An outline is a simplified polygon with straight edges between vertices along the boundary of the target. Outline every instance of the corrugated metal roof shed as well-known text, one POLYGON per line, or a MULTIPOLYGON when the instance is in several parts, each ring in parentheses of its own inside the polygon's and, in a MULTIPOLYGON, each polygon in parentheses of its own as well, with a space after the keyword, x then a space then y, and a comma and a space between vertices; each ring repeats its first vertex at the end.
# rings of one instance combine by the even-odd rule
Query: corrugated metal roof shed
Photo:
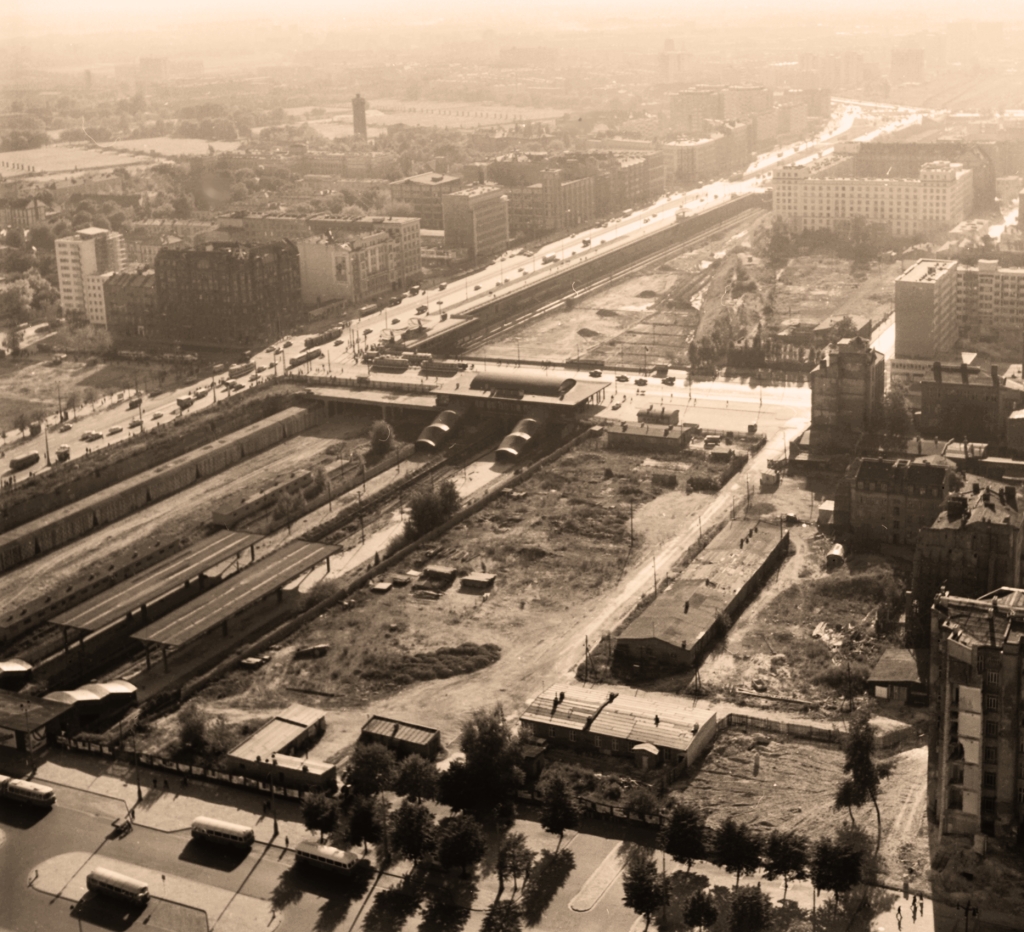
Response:
POLYGON ((258 758, 266 760, 297 739, 307 730, 305 726, 275 718, 232 750, 229 756, 254 761, 258 758))
POLYGON ((323 712, 318 709, 305 706, 297 703, 290 706, 276 717, 281 720, 310 727, 319 723, 325 718, 323 712))
POLYGON ((429 743, 439 732, 435 729, 373 715, 361 729, 364 733, 377 735, 408 743, 425 744, 429 743))

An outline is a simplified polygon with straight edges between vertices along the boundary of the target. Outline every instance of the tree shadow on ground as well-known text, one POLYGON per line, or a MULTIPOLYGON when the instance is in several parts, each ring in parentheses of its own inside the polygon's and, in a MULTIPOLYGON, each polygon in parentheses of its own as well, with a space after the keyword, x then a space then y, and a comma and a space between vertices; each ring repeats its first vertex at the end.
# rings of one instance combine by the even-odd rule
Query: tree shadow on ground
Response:
POLYGON ((430 884, 425 891, 425 902, 422 908, 422 920, 419 927, 420 932, 461 932, 470 918, 471 906, 477 891, 477 884, 475 878, 443 877, 430 884))
MULTIPOLYGON (((859 885, 851 891, 838 897, 819 898, 815 926, 816 932, 870 932, 872 920, 880 914, 890 912, 899 898, 899 893, 880 887, 859 885)), ((909 913, 903 917, 909 920, 909 913)))
POLYGON ((422 881, 416 874, 409 874, 398 886, 377 892, 364 920, 364 929, 368 932, 394 932, 402 927, 418 911, 423 896, 422 881))
POLYGON ((301 900, 304 892, 300 884, 300 872, 301 868, 294 864, 280 875, 277 884, 271 893, 270 902, 273 909, 278 912, 282 912, 285 908, 301 900))
POLYGON ((564 885, 575 866, 575 855, 571 849, 563 848, 554 853, 546 849, 543 850, 530 872, 530 876, 523 889, 521 900, 525 922, 529 926, 537 925, 557 892, 564 885))
POLYGON ((706 875, 676 871, 668 875, 669 902, 664 910, 660 910, 654 915, 652 922, 660 932, 680 932, 689 928, 685 923, 684 914, 690 897, 697 891, 707 889, 710 883, 706 875))
POLYGON ((798 930, 811 929, 811 911, 800 906, 792 900, 787 900, 773 906, 771 914, 772 928, 778 932, 798 932, 798 930))
POLYGON ((332 932, 345 920, 354 904, 362 901, 368 890, 375 872, 369 861, 361 860, 345 871, 335 876, 318 878, 318 884, 322 884, 329 892, 325 894, 326 900, 321 907, 314 928, 314 932, 332 932))

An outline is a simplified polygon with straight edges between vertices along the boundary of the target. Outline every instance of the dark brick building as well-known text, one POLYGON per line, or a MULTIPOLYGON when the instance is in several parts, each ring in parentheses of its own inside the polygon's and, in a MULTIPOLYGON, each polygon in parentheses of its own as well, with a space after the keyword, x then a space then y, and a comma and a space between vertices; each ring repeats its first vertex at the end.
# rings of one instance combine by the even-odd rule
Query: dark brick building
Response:
POLYGON ((156 342, 177 344, 183 347, 219 347, 255 350, 282 335, 301 319, 302 310, 298 250, 292 242, 282 241, 262 244, 212 243, 188 250, 161 250, 155 261, 157 312, 147 337, 156 342))
POLYGON ((145 342, 157 309, 156 288, 156 276, 152 267, 139 270, 118 272, 106 279, 103 286, 108 330, 115 345, 120 346, 138 345, 145 342))

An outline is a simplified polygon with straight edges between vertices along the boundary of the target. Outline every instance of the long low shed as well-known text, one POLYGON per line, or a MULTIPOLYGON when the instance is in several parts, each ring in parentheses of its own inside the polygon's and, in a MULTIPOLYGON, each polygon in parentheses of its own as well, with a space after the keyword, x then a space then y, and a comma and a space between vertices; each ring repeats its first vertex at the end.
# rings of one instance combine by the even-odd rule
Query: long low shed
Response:
POLYGON ((266 596, 337 551, 337 547, 295 540, 269 556, 250 565, 218 586, 152 624, 135 633, 133 637, 150 645, 179 648, 197 639, 213 628, 266 596))
POLYGON ((189 580, 217 565, 238 556, 245 548, 251 548, 261 539, 260 535, 224 531, 191 545, 170 558, 92 598, 71 610, 53 619, 52 623, 59 626, 90 632, 99 630, 140 608, 167 595, 189 580))

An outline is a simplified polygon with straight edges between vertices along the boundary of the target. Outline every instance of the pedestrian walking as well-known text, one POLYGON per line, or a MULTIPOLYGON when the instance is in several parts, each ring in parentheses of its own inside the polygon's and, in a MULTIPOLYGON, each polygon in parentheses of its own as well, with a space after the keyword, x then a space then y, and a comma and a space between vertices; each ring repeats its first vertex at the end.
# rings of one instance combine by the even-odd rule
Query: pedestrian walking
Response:
POLYGON ((902 926, 902 913, 901 906, 898 906, 896 910, 897 928, 899 932, 901 932, 902 926))
POLYGON ((289 838, 287 835, 285 838, 285 847, 288 848, 289 846, 289 838))
POLYGON ((916 923, 917 913, 917 906, 916 900, 912 902, 912 907, 911 912, 912 916, 912 920, 916 923))

